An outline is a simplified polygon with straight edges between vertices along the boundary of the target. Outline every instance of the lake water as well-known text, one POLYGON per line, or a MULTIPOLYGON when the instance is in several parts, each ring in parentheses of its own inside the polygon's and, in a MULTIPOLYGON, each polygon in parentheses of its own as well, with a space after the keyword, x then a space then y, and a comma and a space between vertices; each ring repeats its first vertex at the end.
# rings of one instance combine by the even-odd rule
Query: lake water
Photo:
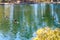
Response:
POLYGON ((37 29, 42 28, 47 26, 53 28, 60 28, 60 4, 49 4, 45 3, 41 3, 39 4, 0 4, 0 40, 31 40, 33 39, 31 38, 36 36, 35 31, 36 33, 37 29))

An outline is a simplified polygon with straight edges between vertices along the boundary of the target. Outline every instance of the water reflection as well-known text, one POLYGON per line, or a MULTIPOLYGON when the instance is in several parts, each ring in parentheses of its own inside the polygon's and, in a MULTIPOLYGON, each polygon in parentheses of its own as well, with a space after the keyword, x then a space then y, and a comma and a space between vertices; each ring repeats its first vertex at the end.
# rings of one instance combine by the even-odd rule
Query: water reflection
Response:
POLYGON ((30 5, 26 4, 8 4, 0 5, 0 9, 1 7, 0 12, 0 40, 32 40, 32 37, 35 36, 36 36, 35 31, 40 28, 47 26, 52 27, 53 29, 53 27, 56 28, 54 27, 59 27, 60 26, 59 21, 60 23, 60 16, 59 12, 60 14, 59 9, 60 11, 59 6, 60 4, 56 5, 58 4, 48 4, 43 3, 39 4, 28 4, 30 5), (57 12, 57 10, 58 10, 58 11, 57 12))

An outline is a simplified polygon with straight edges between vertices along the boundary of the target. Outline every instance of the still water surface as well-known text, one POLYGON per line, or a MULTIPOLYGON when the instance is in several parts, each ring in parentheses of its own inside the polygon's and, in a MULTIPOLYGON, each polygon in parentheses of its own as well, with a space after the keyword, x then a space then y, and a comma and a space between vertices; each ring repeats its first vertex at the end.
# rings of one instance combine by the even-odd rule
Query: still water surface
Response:
POLYGON ((52 4, 42 3, 40 4, 3 4, 5 5, 1 4, 0 5, 0 40, 31 40, 33 39, 31 38, 36 36, 35 31, 37 31, 37 29, 42 28, 48 26, 52 28, 58 28, 56 27, 60 28, 60 4, 52 4))

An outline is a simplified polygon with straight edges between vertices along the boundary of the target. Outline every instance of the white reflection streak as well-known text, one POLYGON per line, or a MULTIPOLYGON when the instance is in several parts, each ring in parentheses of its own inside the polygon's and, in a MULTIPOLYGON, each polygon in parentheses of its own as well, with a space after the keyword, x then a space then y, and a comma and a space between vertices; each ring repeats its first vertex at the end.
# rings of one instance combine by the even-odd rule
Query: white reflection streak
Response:
POLYGON ((34 16, 36 25, 38 24, 37 16, 38 12, 37 14, 38 4, 35 4, 34 6, 34 10, 35 18, 34 16))
MULTIPOLYGON (((45 9, 45 3, 41 3, 41 11, 42 19, 44 19, 44 16, 43 16, 45 12, 46 7, 45 9)), ((43 22, 42 26, 45 27, 43 26, 47 26, 45 22, 43 20, 43 22)))
POLYGON ((13 8, 14 4, 11 4, 10 7, 10 22, 11 26, 10 24, 11 28, 12 31, 13 22, 12 24, 13 20, 13 14, 14 6, 13 8))

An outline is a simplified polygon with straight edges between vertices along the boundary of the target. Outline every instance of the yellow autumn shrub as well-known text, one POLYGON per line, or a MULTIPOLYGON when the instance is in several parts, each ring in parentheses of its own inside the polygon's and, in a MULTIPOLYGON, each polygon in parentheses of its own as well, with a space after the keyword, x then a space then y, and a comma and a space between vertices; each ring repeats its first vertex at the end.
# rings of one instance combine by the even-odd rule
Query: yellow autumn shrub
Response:
POLYGON ((60 40, 60 29, 58 28, 54 29, 48 28, 50 27, 46 27, 44 28, 38 29, 36 33, 37 36, 31 40, 60 40))

